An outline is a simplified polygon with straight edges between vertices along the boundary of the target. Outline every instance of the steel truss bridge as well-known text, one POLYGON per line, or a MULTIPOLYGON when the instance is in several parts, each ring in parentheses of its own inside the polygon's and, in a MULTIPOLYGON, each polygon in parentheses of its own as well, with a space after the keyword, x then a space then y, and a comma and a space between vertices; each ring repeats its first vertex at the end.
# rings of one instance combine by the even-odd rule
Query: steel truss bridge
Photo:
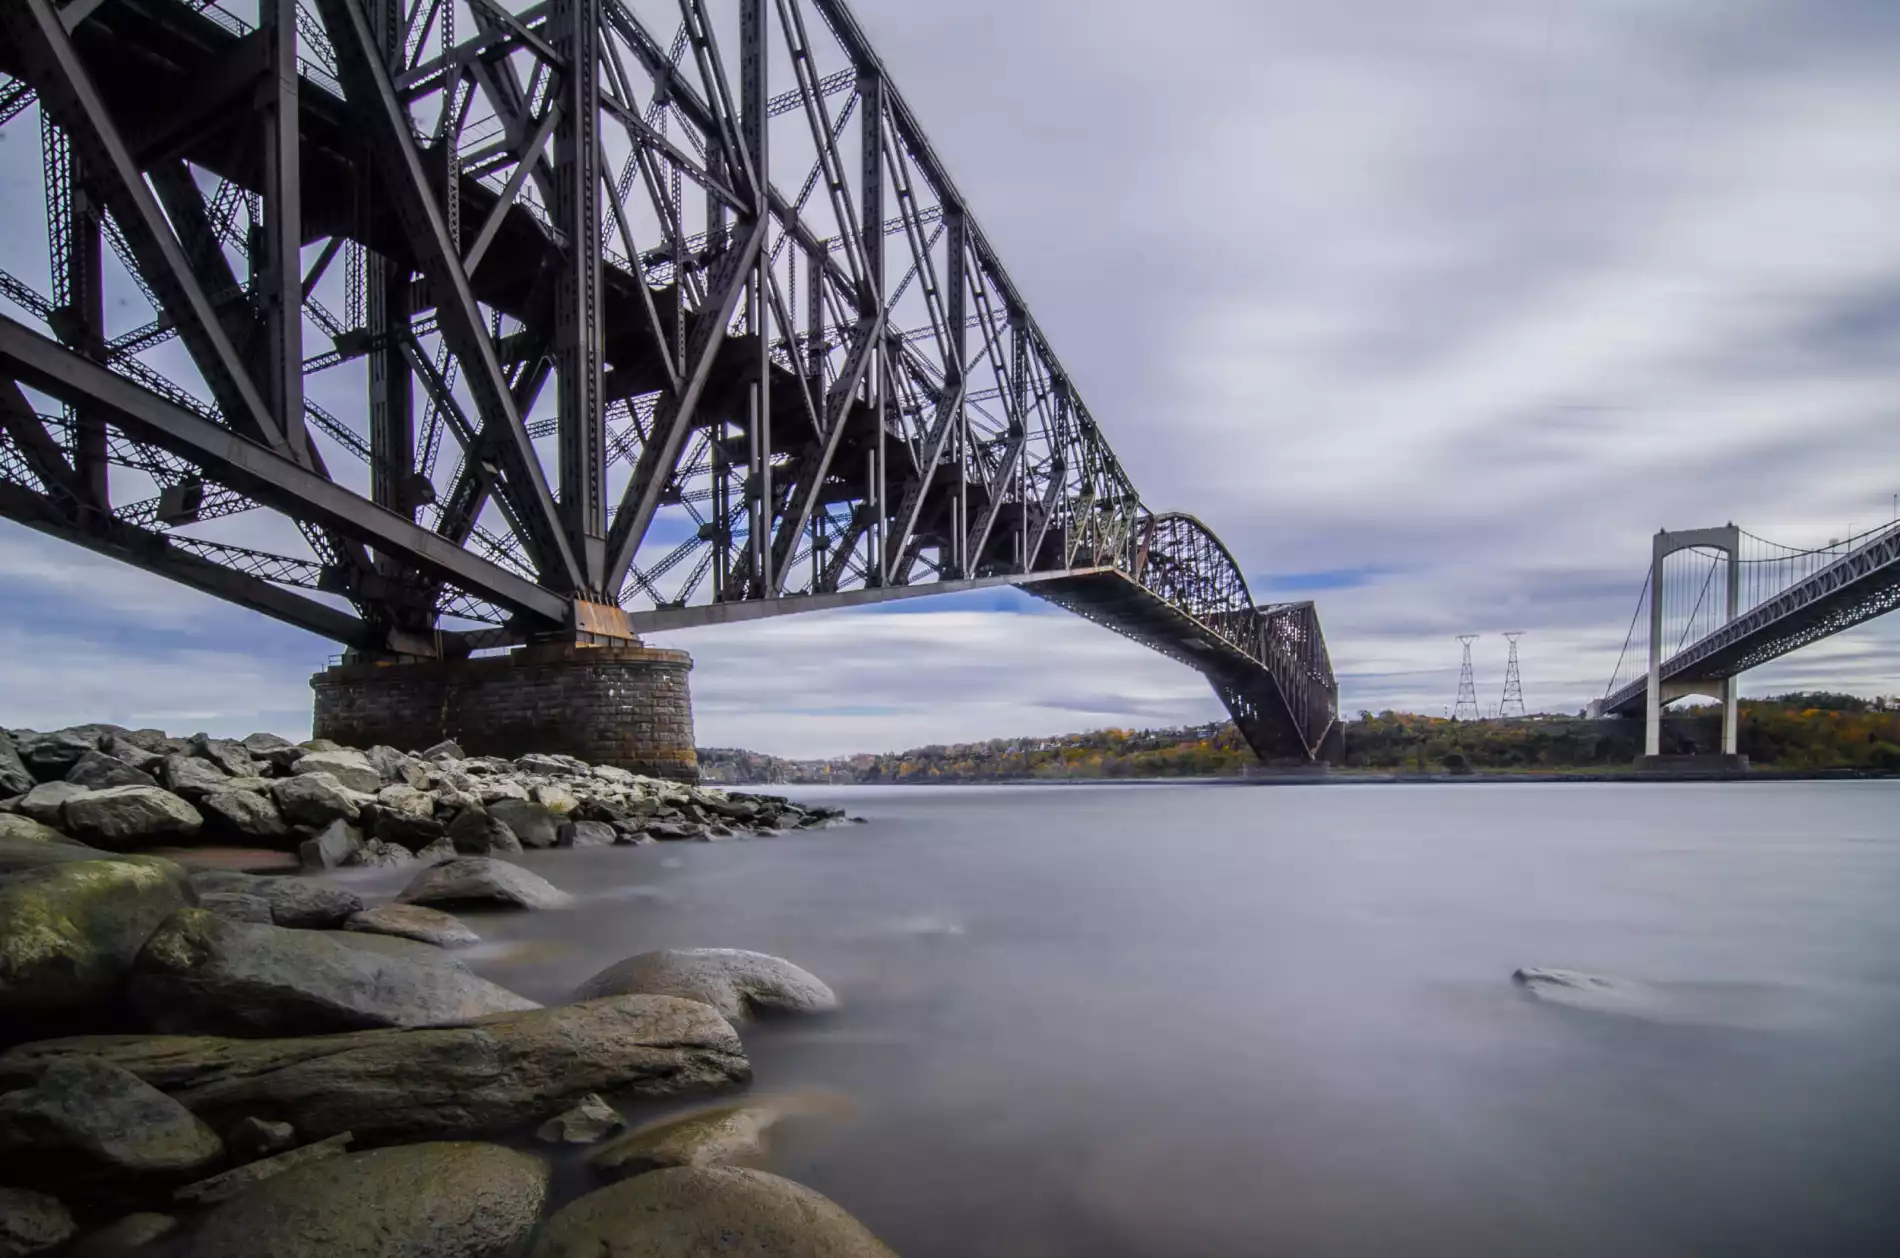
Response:
POLYGON ((1660 704, 1693 693, 1733 699, 1732 680, 1743 672, 1900 607, 1900 522, 1814 548, 1800 549, 1769 541, 1735 527, 1660 534, 1618 665, 1597 708, 1602 714, 1635 715, 1648 708, 1653 664, 1660 704))
POLYGON ((1002 584, 1021 586, 1206 673, 1261 757, 1314 759, 1335 729, 1337 689, 1311 604, 1257 605, 1227 548, 1198 520, 1147 508, 843 0, 220 0, 5 0, 0 14, 0 139, 43 155, 47 250, 5 247, 0 322, 0 515, 342 642, 362 657, 437 658, 532 641, 622 642, 641 632, 1002 584))

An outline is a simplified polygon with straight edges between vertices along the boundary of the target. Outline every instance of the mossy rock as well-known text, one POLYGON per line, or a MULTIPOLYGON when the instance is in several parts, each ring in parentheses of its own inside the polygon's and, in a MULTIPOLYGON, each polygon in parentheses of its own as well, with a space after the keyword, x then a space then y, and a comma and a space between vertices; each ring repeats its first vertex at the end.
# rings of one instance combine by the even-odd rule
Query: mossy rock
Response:
POLYGON ((547 1196, 547 1167, 537 1158, 496 1145, 470 1142, 436 1142, 387 1148, 313 1162, 268 1180, 212 1211, 191 1241, 188 1252, 198 1258, 387 1258, 504 1258, 517 1252, 540 1216, 547 1196))
POLYGON ((116 998, 122 979, 148 939, 170 915, 196 901, 182 868, 154 858, 112 858, 53 863, 15 873, 0 885, 0 1021, 37 1029, 96 1013, 116 998))
POLYGON ((586 1195, 555 1213, 541 1229, 528 1258, 799 1258, 894 1258, 893 1252, 841 1207, 808 1187, 760 1171, 725 1167, 660 1169, 586 1195))

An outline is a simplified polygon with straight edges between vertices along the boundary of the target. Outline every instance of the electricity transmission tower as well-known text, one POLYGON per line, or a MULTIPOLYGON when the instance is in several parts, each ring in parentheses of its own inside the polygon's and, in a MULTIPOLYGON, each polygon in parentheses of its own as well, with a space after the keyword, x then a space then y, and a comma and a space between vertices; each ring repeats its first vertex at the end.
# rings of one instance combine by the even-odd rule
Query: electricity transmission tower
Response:
POLYGON ((1501 718, 1514 716, 1524 717, 1526 713, 1522 690, 1519 666, 1518 641, 1525 631, 1507 631, 1502 634, 1510 642, 1503 695, 1498 712, 1501 718))
POLYGON ((1476 696, 1470 645, 1480 635, 1474 634, 1464 634, 1456 636, 1462 647, 1462 661, 1458 691, 1453 713, 1453 720, 1481 720, 1481 713, 1476 696))

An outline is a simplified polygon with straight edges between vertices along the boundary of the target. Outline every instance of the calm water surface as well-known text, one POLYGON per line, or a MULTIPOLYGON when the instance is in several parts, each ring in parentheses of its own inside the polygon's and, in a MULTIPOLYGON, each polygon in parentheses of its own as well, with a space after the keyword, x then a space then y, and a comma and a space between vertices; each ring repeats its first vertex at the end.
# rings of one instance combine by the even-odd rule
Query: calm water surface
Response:
POLYGON ((873 825, 774 840, 529 854, 528 864, 585 901, 573 911, 481 918, 490 940, 476 968, 526 995, 551 1002, 610 961, 655 946, 735 946, 785 955, 832 982, 847 1009, 823 1021, 746 1028, 760 1092, 824 1089, 849 1098, 832 1116, 784 1127, 775 1168, 836 1198, 907 1258, 1157 1255, 1900 1255, 1900 784, 1600 785, 1596 784, 873 788, 797 791, 862 812, 873 825), (1571 967, 1615 980, 1609 997, 1566 1003, 1533 997, 1510 982, 1517 966, 1571 967))

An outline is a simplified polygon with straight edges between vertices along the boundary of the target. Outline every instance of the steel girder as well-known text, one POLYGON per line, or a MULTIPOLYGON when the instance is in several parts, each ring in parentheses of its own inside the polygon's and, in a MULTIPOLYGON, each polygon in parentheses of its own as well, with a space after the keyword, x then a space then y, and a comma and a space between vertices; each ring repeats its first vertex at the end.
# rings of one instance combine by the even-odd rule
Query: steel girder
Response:
POLYGON ((10 516, 193 576, 207 563, 275 588, 317 588, 274 603, 225 593, 376 655, 456 650, 458 621, 487 621, 482 644, 620 634, 1007 582, 1051 593, 1112 589, 1122 624, 1189 658, 1280 732, 1249 739, 1314 754, 1332 718, 1331 679, 1252 602, 1234 560, 1198 522, 1150 513, 868 40, 842 0, 127 0, 61 9, 55 0, 19 0, 0 7, 0 126, 44 126, 53 295, 0 273, 0 293, 23 319, 0 326, 0 371, 51 403, 21 396, 0 436, 10 516), (310 553, 256 559, 262 510, 283 515, 310 553), (148 308, 107 328, 101 287, 141 296, 148 308), (1190 647, 1200 637, 1219 644, 1217 668, 1190 647))
MULTIPOLYGON (((1841 632, 1900 607, 1900 529, 1886 531, 1774 597, 1763 602, 1663 661, 1663 683, 1711 682, 1734 676, 1809 644, 1841 632)), ((1605 698, 1599 709, 1607 714, 1639 713, 1646 702, 1648 681, 1646 674, 1605 698)))

